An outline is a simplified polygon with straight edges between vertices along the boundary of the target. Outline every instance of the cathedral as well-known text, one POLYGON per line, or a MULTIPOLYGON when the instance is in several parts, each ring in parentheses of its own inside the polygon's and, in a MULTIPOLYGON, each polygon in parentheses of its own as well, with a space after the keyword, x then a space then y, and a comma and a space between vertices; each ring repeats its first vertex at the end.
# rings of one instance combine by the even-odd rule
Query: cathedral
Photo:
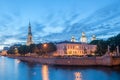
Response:
MULTIPOLYGON (((85 33, 83 31, 82 34, 80 38, 80 42, 83 43, 87 43, 88 41, 85 33)), ((91 41, 96 40, 96 36, 94 35, 92 35, 91 41)), ((76 40, 74 36, 72 36, 71 41, 72 42, 76 42, 76 40)))
POLYGON ((83 43, 87 43, 87 38, 84 32, 82 32, 82 37, 81 35, 80 41, 83 43))
POLYGON ((76 41, 74 36, 72 36, 71 41, 71 42, 75 42, 76 41))
POLYGON ((94 40, 96 40, 96 36, 94 35, 92 35, 92 40, 91 38, 92 42, 94 40))
MULTIPOLYGON (((72 36, 71 41, 65 41, 57 43, 56 47, 57 45, 57 51, 55 55, 57 56, 62 55, 60 56, 69 55, 83 56, 86 55, 94 55, 95 51, 96 51, 97 45, 95 45, 87 44, 87 38, 84 32, 82 32, 82 34, 80 38, 80 40, 81 41, 77 42, 74 36, 72 36)), ((96 36, 94 35, 93 35, 91 40, 96 40, 96 36)))
POLYGON ((32 44, 33 44, 32 38, 31 25, 29 21, 28 32, 27 41, 26 45, 28 46, 32 44))

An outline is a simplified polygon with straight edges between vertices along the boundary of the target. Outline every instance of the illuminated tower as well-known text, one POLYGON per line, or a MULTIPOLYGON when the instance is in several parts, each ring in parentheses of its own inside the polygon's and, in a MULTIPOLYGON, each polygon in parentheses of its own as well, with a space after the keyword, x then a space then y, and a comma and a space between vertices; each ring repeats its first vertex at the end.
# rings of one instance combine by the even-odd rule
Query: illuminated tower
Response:
POLYGON ((87 43, 87 38, 84 32, 82 32, 82 37, 81 35, 80 41, 83 43, 87 43))
POLYGON ((33 44, 32 38, 31 25, 29 21, 28 33, 27 41, 26 45, 28 45, 28 46, 32 44, 33 44))
POLYGON ((96 40, 96 36, 94 35, 92 35, 92 40, 91 38, 92 42, 94 40, 96 40))
POLYGON ((76 41, 74 36, 72 36, 71 41, 71 42, 75 42, 76 41))

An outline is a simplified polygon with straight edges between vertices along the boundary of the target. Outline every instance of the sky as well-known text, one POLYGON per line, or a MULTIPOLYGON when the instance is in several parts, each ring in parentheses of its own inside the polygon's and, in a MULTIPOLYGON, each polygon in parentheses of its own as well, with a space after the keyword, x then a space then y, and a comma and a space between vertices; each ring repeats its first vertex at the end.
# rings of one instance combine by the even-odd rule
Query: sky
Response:
POLYGON ((11 44, 24 42, 25 44, 27 36, 27 32, 29 21, 31 22, 33 35, 34 41, 35 42, 39 41, 42 37, 57 33, 57 34, 61 33, 69 28, 69 26, 66 27, 67 23, 64 22, 69 21, 67 22, 72 21, 68 24, 70 25, 76 22, 78 22, 85 19, 98 10, 103 8, 114 3, 118 2, 120 0, 0 0, 0 49, 4 48, 3 47, 8 45, 11 44))

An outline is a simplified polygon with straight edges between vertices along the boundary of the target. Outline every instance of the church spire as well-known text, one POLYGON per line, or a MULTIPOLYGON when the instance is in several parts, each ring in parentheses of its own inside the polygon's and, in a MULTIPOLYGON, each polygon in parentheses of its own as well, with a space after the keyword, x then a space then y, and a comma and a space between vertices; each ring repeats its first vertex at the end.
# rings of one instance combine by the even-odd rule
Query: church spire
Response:
POLYGON ((31 25, 29 21, 28 32, 28 34, 26 46, 27 44, 28 46, 32 44, 33 43, 32 38, 31 25))
POLYGON ((29 21, 28 33, 30 35, 32 35, 31 29, 31 25, 29 21))

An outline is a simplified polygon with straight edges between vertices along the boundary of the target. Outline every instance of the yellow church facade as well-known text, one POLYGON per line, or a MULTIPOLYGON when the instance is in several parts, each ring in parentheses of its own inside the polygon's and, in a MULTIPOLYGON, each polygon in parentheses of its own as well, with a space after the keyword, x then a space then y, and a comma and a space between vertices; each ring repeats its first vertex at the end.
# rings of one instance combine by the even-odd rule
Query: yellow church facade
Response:
POLYGON ((57 44, 57 55, 76 55, 80 56, 87 55, 93 55, 95 51, 97 46, 96 45, 92 45, 84 43, 76 42, 70 42, 64 41, 66 42, 61 42, 57 44))
MULTIPOLYGON (((87 38, 84 32, 82 32, 82 34, 80 38, 80 40, 81 41, 77 42, 74 36, 72 36, 71 41, 69 41, 59 42, 57 45, 57 55, 76 55, 80 56, 87 55, 94 55, 95 51, 96 51, 97 45, 92 45, 87 43, 87 38)), ((96 36, 94 36, 96 35, 92 36, 92 40, 96 40, 96 36)))

